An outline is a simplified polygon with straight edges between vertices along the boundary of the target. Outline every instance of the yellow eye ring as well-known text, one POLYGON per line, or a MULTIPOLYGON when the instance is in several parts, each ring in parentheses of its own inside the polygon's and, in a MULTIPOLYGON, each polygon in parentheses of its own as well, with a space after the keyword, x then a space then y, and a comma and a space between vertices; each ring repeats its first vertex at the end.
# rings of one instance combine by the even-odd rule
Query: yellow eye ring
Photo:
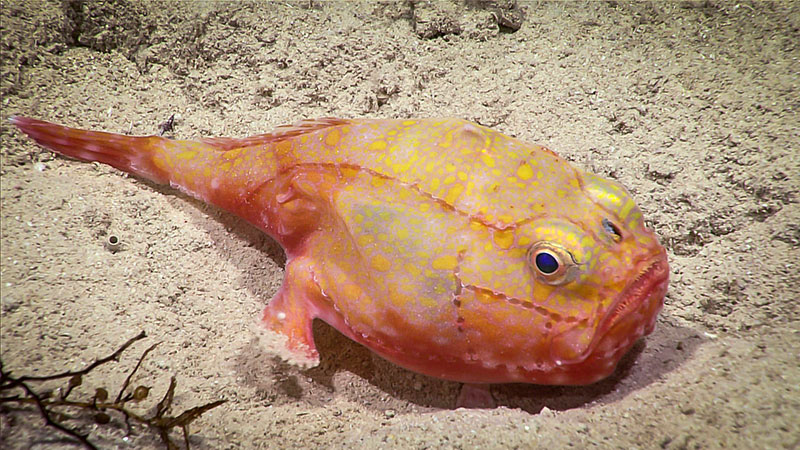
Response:
POLYGON ((532 271, 537 278, 550 285, 560 285, 570 281, 575 277, 577 271, 575 270, 578 266, 570 252, 557 244, 546 242, 540 242, 531 246, 528 252, 527 260, 532 271))

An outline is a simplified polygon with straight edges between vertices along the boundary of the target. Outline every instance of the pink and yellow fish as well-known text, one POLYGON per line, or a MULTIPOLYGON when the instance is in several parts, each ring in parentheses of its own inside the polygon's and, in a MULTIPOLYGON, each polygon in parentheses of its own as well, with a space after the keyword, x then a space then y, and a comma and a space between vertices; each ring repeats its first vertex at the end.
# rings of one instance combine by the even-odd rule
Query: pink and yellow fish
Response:
POLYGON ((312 333, 312 319, 319 318, 381 356, 405 368, 434 377, 470 383, 514 382, 565 385, 594 383, 612 373, 620 359, 640 337, 652 332, 667 289, 669 269, 666 254, 627 191, 617 183, 577 169, 549 150, 460 119, 380 120, 319 119, 277 128, 274 132, 240 139, 172 140, 156 136, 136 137, 68 128, 25 117, 13 117, 10 121, 38 143, 58 153, 84 161, 98 161, 149 180, 170 185, 198 199, 230 211, 260 228, 283 246, 288 257, 282 287, 266 307, 259 322, 277 337, 294 360, 315 365, 319 360, 312 333))

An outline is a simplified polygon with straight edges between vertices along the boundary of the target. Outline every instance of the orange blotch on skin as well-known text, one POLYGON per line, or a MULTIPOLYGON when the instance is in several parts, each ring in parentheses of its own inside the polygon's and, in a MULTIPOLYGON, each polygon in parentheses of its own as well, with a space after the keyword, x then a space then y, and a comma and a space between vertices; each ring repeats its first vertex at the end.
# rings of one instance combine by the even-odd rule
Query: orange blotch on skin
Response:
POLYGON ((330 146, 334 146, 338 144, 340 142, 341 136, 340 131, 337 129, 333 129, 326 135, 325 139, 325 143, 330 146))
POLYGON ((391 267, 391 262, 386 258, 382 255, 378 254, 372 258, 371 263, 372 267, 379 271, 383 272, 388 271, 391 267))
MULTIPOLYGON (((290 152, 292 148, 292 144, 290 140, 284 140, 279 142, 278 142, 275 147, 277 153, 281 155, 282 155, 286 154, 290 152)), ((308 137, 304 136, 303 137, 307 139, 307 138, 308 137)))
POLYGON ((159 170, 165 171, 170 168, 169 167, 164 159, 159 157, 155 157, 152 159, 154 164, 159 170))

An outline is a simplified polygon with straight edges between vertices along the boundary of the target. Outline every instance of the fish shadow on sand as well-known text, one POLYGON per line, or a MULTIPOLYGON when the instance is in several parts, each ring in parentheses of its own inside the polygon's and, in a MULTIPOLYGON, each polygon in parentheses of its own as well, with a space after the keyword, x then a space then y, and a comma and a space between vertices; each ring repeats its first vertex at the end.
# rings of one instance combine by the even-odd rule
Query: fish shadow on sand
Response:
MULTIPOLYGON (((393 409, 401 413, 415 405, 424 409, 453 409, 462 383, 440 380, 403 369, 373 354, 365 347, 347 338, 325 323, 314 320, 314 333, 321 360, 319 366, 301 371, 265 354, 255 338, 237 355, 236 369, 245 384, 255 388, 262 398, 271 403, 305 402, 311 405, 320 405, 330 402, 334 396, 342 395, 375 411, 393 409), (350 379, 343 384, 341 378, 350 379)), ((663 378, 689 359, 705 339, 700 332, 678 324, 677 320, 662 311, 654 333, 639 341, 620 362, 614 374, 599 382, 585 386, 550 386, 523 384, 496 384, 490 389, 499 406, 521 409, 534 414, 546 407, 551 410, 566 410, 591 405, 612 403, 663 378)), ((191 214, 208 227, 205 217, 222 224, 225 229, 224 234, 216 227, 208 232, 215 244, 233 234, 243 245, 258 248, 278 266, 285 267, 286 258, 280 246, 262 232, 238 217, 198 201, 187 199, 196 211, 191 214)), ((274 292, 266 293, 262 278, 244 275, 241 281, 245 288, 264 299, 265 304, 274 292)), ((222 253, 244 273, 252 272, 251 262, 243 262, 222 253)), ((169 188, 154 187, 165 194, 176 193, 169 188)))
MULTIPOLYGON (((236 367, 245 385, 255 386, 260 395, 271 402, 280 404, 296 402, 318 405, 328 403, 336 395, 375 411, 395 410, 401 414, 414 407, 431 410, 454 409, 462 383, 440 380, 406 370, 380 358, 361 345, 350 340, 318 319, 314 324, 314 333, 321 360, 319 366, 304 370, 297 369, 277 359, 266 356, 255 339, 238 355, 236 367)), ((615 372, 608 378, 588 386, 549 386, 525 384, 495 384, 490 388, 498 407, 517 408, 535 415, 545 408, 562 411, 576 408, 613 403, 662 379, 689 359, 706 338, 694 330, 678 325, 662 314, 654 333, 636 343, 632 349, 620 362, 615 372)))

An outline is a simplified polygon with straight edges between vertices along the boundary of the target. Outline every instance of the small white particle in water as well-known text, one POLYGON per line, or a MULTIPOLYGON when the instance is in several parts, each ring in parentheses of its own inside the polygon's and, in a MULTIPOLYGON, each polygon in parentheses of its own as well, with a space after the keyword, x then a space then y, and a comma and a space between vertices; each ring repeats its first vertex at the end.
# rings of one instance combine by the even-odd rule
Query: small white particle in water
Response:
POLYGON ((716 339, 718 336, 716 334, 707 332, 704 332, 704 335, 709 338, 714 339, 716 339))
POLYGON ((530 431, 530 427, 527 425, 525 425, 524 428, 525 431, 530 431))
POLYGON ((35 164, 34 163, 34 167, 37 171, 42 172, 46 169, 45 163, 39 162, 35 164))
POLYGON ((278 320, 285 320, 286 316, 287 315, 283 312, 279 312, 277 315, 278 320))
POLYGON ((125 442, 128 442, 129 441, 129 437, 125 436, 121 439, 125 442))
POLYGON ((5 285, 7 287, 11 287, 12 285, 12 283, 8 282, 6 282, 5 285))

